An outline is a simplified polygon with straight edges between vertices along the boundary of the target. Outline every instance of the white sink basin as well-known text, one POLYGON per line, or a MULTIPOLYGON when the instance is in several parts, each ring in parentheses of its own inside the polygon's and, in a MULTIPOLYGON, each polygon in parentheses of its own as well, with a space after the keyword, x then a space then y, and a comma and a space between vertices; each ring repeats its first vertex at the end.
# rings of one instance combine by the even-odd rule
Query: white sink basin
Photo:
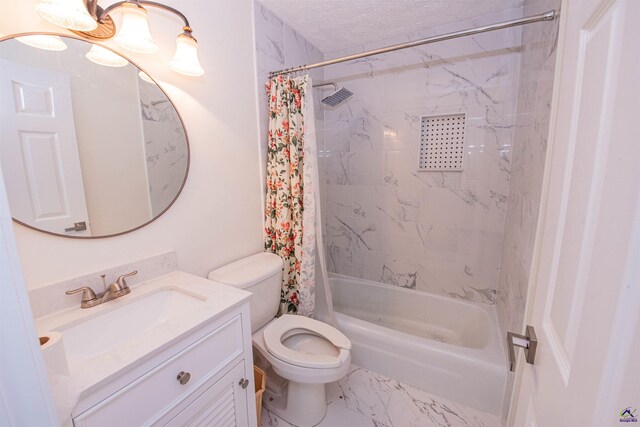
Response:
POLYGON ((74 322, 68 326, 62 326, 57 329, 63 334, 65 349, 68 357, 84 359, 98 356, 127 341, 134 340, 157 326, 163 325, 181 315, 203 306, 208 298, 196 294, 188 293, 178 289, 166 289, 150 292, 139 298, 135 298, 134 290, 131 294, 87 310, 102 310, 96 315, 74 322), (131 302, 126 302, 129 297, 131 302))

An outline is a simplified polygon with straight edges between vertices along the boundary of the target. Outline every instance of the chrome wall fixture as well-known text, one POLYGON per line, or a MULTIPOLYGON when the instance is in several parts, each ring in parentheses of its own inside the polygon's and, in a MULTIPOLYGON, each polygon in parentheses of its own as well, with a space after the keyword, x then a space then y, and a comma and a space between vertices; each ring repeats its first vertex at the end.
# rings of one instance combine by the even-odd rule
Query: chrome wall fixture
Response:
MULTIPOLYGON (((197 51, 197 41, 192 34, 192 29, 186 16, 178 10, 163 4, 152 1, 142 0, 128 0, 117 2, 104 9, 98 5, 98 0, 41 0, 36 9, 42 18, 54 24, 66 28, 83 37, 93 40, 104 40, 113 38, 116 43, 123 48, 136 53, 151 54, 159 50, 150 33, 147 14, 147 7, 158 8, 177 15, 183 22, 183 32, 177 37, 175 54, 169 63, 171 69, 184 75, 191 76, 199 76, 205 73, 199 62, 197 51), (118 30, 110 14, 117 10, 122 13, 122 24, 118 30)), ((92 55, 97 56, 102 55, 106 56, 110 54, 99 50, 92 55)), ((103 62, 112 61, 112 58, 104 58, 103 62)))

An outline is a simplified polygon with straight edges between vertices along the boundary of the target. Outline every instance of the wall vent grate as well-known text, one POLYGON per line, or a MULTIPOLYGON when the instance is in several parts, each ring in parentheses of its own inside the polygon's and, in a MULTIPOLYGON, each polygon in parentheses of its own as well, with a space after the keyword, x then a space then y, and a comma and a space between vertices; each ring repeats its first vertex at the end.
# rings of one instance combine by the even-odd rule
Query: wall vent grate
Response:
POLYGON ((465 132, 465 113, 460 114, 435 116, 421 116, 420 149, 418 171, 462 171, 464 150, 465 132))

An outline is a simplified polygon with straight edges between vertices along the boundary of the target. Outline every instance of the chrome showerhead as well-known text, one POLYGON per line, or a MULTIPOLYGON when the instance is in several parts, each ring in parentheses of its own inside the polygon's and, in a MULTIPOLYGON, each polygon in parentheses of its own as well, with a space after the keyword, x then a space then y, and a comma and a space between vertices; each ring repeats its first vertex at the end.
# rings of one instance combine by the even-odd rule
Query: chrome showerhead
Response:
POLYGON ((335 91, 330 95, 322 99, 322 103, 326 104, 333 107, 341 103, 354 94, 343 87, 339 88, 337 84, 332 82, 328 82, 330 83, 325 83, 317 85, 314 85, 314 87, 319 87, 333 85, 335 91))
POLYGON ((324 98, 321 102, 331 106, 335 106, 341 103, 354 94, 352 92, 342 87, 330 95, 324 98))

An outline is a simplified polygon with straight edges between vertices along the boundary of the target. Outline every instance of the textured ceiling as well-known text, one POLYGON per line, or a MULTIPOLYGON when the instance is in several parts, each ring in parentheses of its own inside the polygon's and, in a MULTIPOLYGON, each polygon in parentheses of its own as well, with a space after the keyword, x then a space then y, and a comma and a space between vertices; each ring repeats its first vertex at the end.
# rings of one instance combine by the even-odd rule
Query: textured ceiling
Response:
POLYGON ((522 5, 523 0, 258 0, 262 4, 323 52, 330 52, 385 40, 449 23, 457 22, 522 5))

